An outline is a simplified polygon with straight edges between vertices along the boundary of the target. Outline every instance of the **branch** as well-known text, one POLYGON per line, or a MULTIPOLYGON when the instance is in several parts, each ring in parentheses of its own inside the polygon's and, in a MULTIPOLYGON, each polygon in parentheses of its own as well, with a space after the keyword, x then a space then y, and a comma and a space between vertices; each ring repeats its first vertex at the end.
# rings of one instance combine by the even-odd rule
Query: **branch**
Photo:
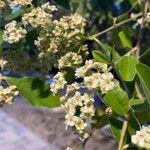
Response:
POLYGON ((108 32, 112 31, 112 30, 121 26, 129 22, 133 21, 138 18, 142 16, 142 13, 140 13, 136 15, 132 18, 127 19, 121 22, 117 23, 114 25, 100 32, 89 37, 87 38, 91 40, 92 40, 98 37, 99 36, 100 36, 108 32))
POLYGON ((121 130, 121 135, 119 143, 118 150, 122 150, 123 146, 124 139, 126 134, 126 132, 128 125, 128 116, 126 116, 124 122, 123 123, 122 132, 121 130))
POLYGON ((146 18, 149 6, 150 1, 148 0, 147 0, 145 4, 144 10, 142 14, 142 21, 139 31, 137 39, 137 43, 136 47, 137 49, 135 53, 135 56, 138 60, 140 55, 141 44, 143 36, 144 26, 145 26, 146 18))

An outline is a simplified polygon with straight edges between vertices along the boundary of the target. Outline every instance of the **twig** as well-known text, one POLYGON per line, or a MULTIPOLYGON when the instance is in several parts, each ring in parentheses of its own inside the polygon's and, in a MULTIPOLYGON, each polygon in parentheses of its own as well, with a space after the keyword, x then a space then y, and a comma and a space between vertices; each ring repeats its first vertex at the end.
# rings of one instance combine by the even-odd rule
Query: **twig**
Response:
POLYGON ((124 120, 122 129, 121 134, 120 140, 119 143, 118 150, 122 150, 123 146, 124 139, 126 134, 126 132, 128 125, 128 116, 125 116, 125 120, 124 120))
POLYGON ((112 31, 112 30, 121 26, 125 24, 138 18, 142 16, 142 13, 140 13, 138 14, 132 18, 130 18, 118 23, 113 26, 110 27, 100 32, 89 37, 87 38, 91 40, 92 40, 99 36, 100 36, 108 32, 112 31))
POLYGON ((145 4, 144 10, 142 14, 142 21, 139 31, 137 39, 136 49, 137 47, 137 49, 135 53, 135 56, 138 60, 140 55, 141 44, 143 36, 144 26, 145 26, 146 18, 147 14, 150 1, 150 0, 147 0, 145 4))

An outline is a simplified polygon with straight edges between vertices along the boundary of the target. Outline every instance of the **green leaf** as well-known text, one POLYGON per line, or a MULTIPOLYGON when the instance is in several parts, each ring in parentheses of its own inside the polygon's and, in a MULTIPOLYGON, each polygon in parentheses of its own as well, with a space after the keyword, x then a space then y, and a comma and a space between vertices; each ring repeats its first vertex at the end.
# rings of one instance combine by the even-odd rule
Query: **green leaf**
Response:
POLYGON ((64 69, 65 73, 65 79, 67 82, 67 84, 70 84, 74 82, 75 78, 75 72, 73 68, 70 68, 68 67, 64 69))
POLYGON ((135 57, 131 56, 123 56, 119 63, 119 72, 121 76, 123 79, 123 80, 128 81, 132 81, 134 78, 136 74, 136 71, 135 66, 138 62, 135 57))
POLYGON ((150 63, 149 59, 150 53, 150 48, 148 48, 140 57, 141 62, 149 66, 150 68, 150 63))
POLYGON ((99 44, 102 49, 101 50, 107 59, 109 58, 110 61, 114 63, 120 59, 120 56, 115 49, 107 44, 103 43, 100 42, 99 44))
POLYGON ((3 46, 2 48, 3 40, 3 30, 0 30, 0 55, 2 54, 3 48, 2 50, 3 46))
POLYGON ((59 96, 53 96, 51 92, 50 91, 49 84, 46 84, 44 81, 29 77, 15 78, 10 77, 6 78, 6 80, 9 84, 16 85, 21 95, 30 103, 35 106, 39 106, 52 107, 56 107, 60 105, 59 98, 59 96))
POLYGON ((123 123, 121 123, 123 122, 115 118, 109 118, 109 121, 111 128, 112 133, 115 138, 119 141, 121 133, 123 123))
POLYGON ((93 56, 95 60, 103 63, 110 64, 110 63, 106 56, 101 52, 97 50, 94 50, 92 53, 93 56))
POLYGON ((147 101, 145 100, 135 99, 131 99, 130 101, 130 105, 134 110, 136 112, 144 112, 149 111, 149 107, 147 101))
POLYGON ((85 0, 80 0, 79 3, 78 7, 76 11, 76 12, 80 14, 84 17, 85 17, 87 13, 86 14, 87 8, 87 1, 85 0))
POLYGON ((104 100, 113 110, 114 111, 118 114, 120 115, 124 115, 127 114, 129 106, 129 100, 126 92, 125 92, 121 89, 118 87, 115 88, 107 93, 104 98, 104 100))
POLYGON ((12 14, 12 13, 8 15, 5 17, 5 21, 12 20, 18 17, 24 13, 24 9, 22 8, 20 9, 16 12, 12 14))
POLYGON ((57 4, 62 6, 67 9, 71 8, 70 7, 70 0, 54 0, 57 4))
MULTIPOLYGON (((123 122, 115 118, 111 117, 110 119, 109 117, 109 121, 111 128, 112 133, 115 138, 119 141, 120 139, 122 129, 123 123, 123 122)), ((124 139, 124 143, 125 145, 129 143, 131 141, 130 136, 128 132, 127 131, 124 139)))
POLYGON ((127 47, 131 49, 133 47, 132 44, 133 46, 131 39, 127 36, 129 35, 125 34, 122 30, 120 33, 119 31, 119 37, 124 46, 127 47))
POLYGON ((141 125, 142 124, 143 124, 147 122, 150 122, 150 112, 136 112, 135 115, 139 121, 141 125))
POLYGON ((150 68, 147 66, 143 64, 137 64, 136 66, 136 70, 141 83, 142 87, 148 103, 150 108, 150 68))
POLYGON ((135 115, 130 113, 129 119, 128 122, 128 129, 129 133, 131 136, 135 134, 137 130, 141 129, 140 128, 140 124, 137 119, 135 115))

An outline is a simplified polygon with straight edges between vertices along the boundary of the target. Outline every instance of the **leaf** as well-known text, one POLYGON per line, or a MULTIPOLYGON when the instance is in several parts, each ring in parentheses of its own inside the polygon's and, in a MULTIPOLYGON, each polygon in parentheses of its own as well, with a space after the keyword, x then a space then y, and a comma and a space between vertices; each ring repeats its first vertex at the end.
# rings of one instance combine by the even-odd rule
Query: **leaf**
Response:
POLYGON ((132 81, 134 78, 136 74, 136 71, 135 66, 138 62, 135 57, 131 56, 123 56, 119 63, 119 72, 121 76, 123 79, 123 80, 128 81, 132 81))
POLYGON ((87 1, 85 0, 80 0, 79 3, 78 7, 76 11, 78 13, 85 17, 86 17, 87 12, 86 14, 87 8, 87 1))
POLYGON ((71 8, 70 7, 70 1, 68 0, 54 0, 58 5, 62 6, 67 9, 71 8))
POLYGON ((0 55, 2 54, 3 48, 2 50, 3 46, 2 48, 3 40, 3 30, 0 30, 0 55))
POLYGON ((53 96, 51 92, 50 93, 49 85, 44 82, 44 81, 29 77, 16 78, 12 77, 7 77, 6 80, 9 84, 16 85, 21 95, 26 98, 27 101, 33 105, 36 106, 54 107, 56 107, 60 105, 59 98, 59 96, 53 96))
POLYGON ((101 52, 97 50, 94 50, 92 53, 93 56, 95 60, 103 63, 110 64, 110 63, 106 56, 101 52))
POLYGON ((149 107, 147 101, 145 100, 135 99, 131 99, 130 101, 130 105, 134 110, 136 112, 144 112, 149 111, 149 107))
POLYGON ((111 128, 112 133, 117 140, 119 141, 121 133, 123 123, 121 123, 123 122, 115 118, 110 117, 112 118, 109 118, 109 121, 111 128))
POLYGON ((141 83, 142 87, 148 103, 150 108, 150 68, 147 66, 143 64, 137 64, 136 66, 136 70, 141 83))
POLYGON ((139 121, 141 123, 139 124, 144 124, 148 122, 150 122, 150 112, 136 112, 135 115, 139 121))
POLYGON ((141 62, 149 66, 150 68, 150 63, 149 59, 150 53, 150 48, 148 48, 140 57, 141 62))
POLYGON ((75 78, 75 71, 71 68, 68 67, 64 69, 65 73, 65 79, 67 82, 67 84, 72 84, 74 82, 75 78))
POLYGON ((107 58, 108 60, 108 58, 113 62, 119 61, 117 60, 120 59, 120 55, 118 54, 116 50, 113 50, 115 49, 107 44, 103 43, 100 42, 99 45, 100 45, 102 49, 101 50, 105 55, 107 58))
POLYGON ((20 8, 19 10, 14 13, 12 13, 8 15, 5 17, 5 21, 12 20, 18 17, 24 13, 24 12, 23 8, 20 8))
POLYGON ((135 134, 137 130, 141 129, 140 128, 140 124, 135 116, 135 115, 130 113, 129 119, 128 122, 128 129, 129 133, 131 136, 135 134))
POLYGON ((126 35, 128 34, 126 34, 122 31, 120 32, 119 33, 119 37, 121 41, 124 45, 126 47, 130 48, 130 50, 133 46, 131 45, 133 45, 131 39, 126 35))
POLYGON ((104 100, 106 103, 107 104, 118 114, 120 115, 124 115, 127 114, 129 106, 129 102, 128 98, 127 93, 123 91, 123 90, 118 87, 115 88, 107 93, 104 98, 104 100))

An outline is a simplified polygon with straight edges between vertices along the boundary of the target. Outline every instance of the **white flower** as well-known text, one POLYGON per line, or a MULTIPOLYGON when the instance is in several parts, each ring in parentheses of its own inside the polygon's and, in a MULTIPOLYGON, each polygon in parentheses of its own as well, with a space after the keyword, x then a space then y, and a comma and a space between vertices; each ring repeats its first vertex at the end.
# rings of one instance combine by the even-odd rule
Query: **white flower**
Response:
POLYGON ((65 123, 67 127, 70 126, 74 126, 75 124, 75 116, 72 114, 70 113, 66 115, 65 118, 66 119, 65 123))
POLYGON ((101 78, 101 74, 99 73, 94 73, 90 76, 88 76, 84 77, 84 84, 87 88, 92 89, 99 87, 99 82, 101 78))
POLYGON ((51 7, 49 4, 50 3, 45 3, 47 4, 44 4, 40 7, 35 8, 29 13, 24 14, 22 18, 22 22, 24 25, 25 26, 29 25, 29 24, 36 28, 36 27, 40 26, 44 28, 51 23, 52 23, 52 16, 51 12, 57 10, 55 6, 52 5, 51 7))
POLYGON ((104 73, 101 75, 100 86, 101 91, 103 94, 108 92, 108 91, 113 89, 115 85, 113 81, 114 77, 112 73, 108 72, 110 73, 104 73))
POLYGON ((75 117, 75 121, 74 119, 75 123, 75 125, 76 129, 80 131, 85 130, 85 129, 87 125, 84 121, 84 120, 79 117, 75 117))
POLYGON ((147 126, 142 126, 142 129, 141 130, 136 132, 136 134, 131 137, 131 142, 137 146, 137 147, 144 148, 148 150, 150 149, 150 124, 149 126, 145 127, 147 126))
POLYGON ((0 59, 0 64, 1 70, 3 70, 5 65, 8 63, 6 60, 2 59, 0 59))
POLYGON ((79 115, 83 118, 89 118, 95 115, 95 110, 93 105, 88 105, 90 106, 85 106, 81 108, 81 115, 79 115))
POLYGON ((15 97, 16 96, 20 93, 16 90, 16 86, 12 85, 10 86, 6 88, 5 88, 1 86, 0 87, 0 104, 3 105, 6 103, 9 104, 11 104, 15 97))
POLYGON ((88 70, 87 69, 84 65, 83 67, 78 68, 75 72, 75 76, 78 78, 83 77, 85 77, 88 70))
POLYGON ((21 27, 17 28, 16 25, 17 27, 17 22, 15 21, 13 21, 9 23, 5 26, 5 28, 3 37, 4 41, 5 41, 11 44, 14 43, 18 42, 20 39, 24 38, 27 33, 27 31, 21 27))
POLYGON ((10 0, 8 1, 10 6, 11 7, 13 7, 11 8, 18 6, 19 5, 23 6, 27 5, 25 6, 30 5, 32 5, 32 0, 10 0))
POLYGON ((71 67, 73 65, 81 64, 82 62, 82 57, 76 53, 72 52, 70 52, 68 53, 62 57, 60 58, 58 62, 59 62, 59 68, 71 67))
POLYGON ((57 94, 59 90, 63 89, 65 86, 65 85, 67 82, 65 79, 64 74, 60 72, 58 72, 54 77, 53 83, 50 85, 51 91, 54 93, 52 94, 57 94))
POLYGON ((72 83, 71 85, 67 85, 67 90, 66 91, 67 95, 71 93, 76 91, 77 90, 81 88, 79 87, 78 83, 74 82, 76 83, 72 83))
POLYGON ((5 6, 5 2, 1 0, 0 1, 0 8, 3 8, 5 6))
POLYGON ((93 65, 93 67, 99 71, 100 72, 106 72, 108 68, 107 64, 106 64, 99 62, 95 62, 93 65))

